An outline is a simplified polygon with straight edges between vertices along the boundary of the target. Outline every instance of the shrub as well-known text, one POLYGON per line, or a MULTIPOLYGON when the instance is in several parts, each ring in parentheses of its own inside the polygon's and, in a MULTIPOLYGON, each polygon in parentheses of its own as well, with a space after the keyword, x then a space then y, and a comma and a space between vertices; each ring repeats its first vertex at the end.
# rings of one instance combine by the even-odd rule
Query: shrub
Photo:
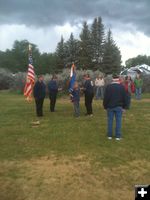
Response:
POLYGON ((0 69, 0 90, 3 90, 8 89, 12 86, 14 81, 13 76, 13 74, 8 70, 1 68, 0 69))
POLYGON ((150 92, 150 74, 148 75, 144 75, 142 76, 143 82, 143 89, 142 87, 143 91, 143 92, 147 93, 150 92))
POLYGON ((14 78, 13 83, 10 88, 12 91, 16 91, 18 93, 23 93, 24 88, 26 79, 26 73, 22 72, 19 72, 15 74, 14 73, 13 80, 14 78))

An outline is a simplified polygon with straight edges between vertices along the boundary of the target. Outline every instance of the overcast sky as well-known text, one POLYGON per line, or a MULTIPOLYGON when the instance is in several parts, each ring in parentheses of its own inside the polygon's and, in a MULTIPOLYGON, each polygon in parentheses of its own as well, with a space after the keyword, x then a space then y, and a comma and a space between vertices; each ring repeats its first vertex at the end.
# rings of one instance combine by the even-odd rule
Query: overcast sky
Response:
POLYGON ((123 62, 129 58, 139 55, 150 55, 150 10, 150 0, 0 0, 0 50, 6 50, 7 48, 11 49, 15 40, 21 40, 25 39, 37 45, 41 52, 54 52, 57 44, 60 40, 62 34, 67 41, 72 31, 76 37, 78 37, 84 20, 88 21, 90 23, 96 16, 101 16, 104 24, 106 32, 110 27, 113 33, 113 37, 121 51, 123 62))

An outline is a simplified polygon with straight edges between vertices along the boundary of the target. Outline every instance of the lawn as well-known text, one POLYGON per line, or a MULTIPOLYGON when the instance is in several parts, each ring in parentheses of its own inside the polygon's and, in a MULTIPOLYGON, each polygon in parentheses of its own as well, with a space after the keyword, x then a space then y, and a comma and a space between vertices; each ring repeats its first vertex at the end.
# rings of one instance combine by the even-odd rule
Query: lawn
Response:
POLYGON ((112 141, 107 140, 106 133, 106 113, 102 106, 102 101, 93 101, 94 117, 89 117, 84 116, 85 110, 83 99, 81 97, 81 117, 77 119, 73 117, 73 109, 68 97, 62 97, 58 99, 55 113, 49 113, 49 100, 45 98, 44 107, 44 117, 40 119, 40 124, 36 126, 32 126, 32 122, 36 121, 34 101, 30 104, 25 101, 22 95, 15 94, 5 91, 1 91, 0 94, 0 185, 0 200, 95 200, 130 200, 134 199, 134 185, 139 184, 150 184, 150 94, 144 94, 142 100, 138 101, 133 98, 131 109, 124 114, 122 131, 123 133, 123 140, 119 141, 112 140, 112 141))

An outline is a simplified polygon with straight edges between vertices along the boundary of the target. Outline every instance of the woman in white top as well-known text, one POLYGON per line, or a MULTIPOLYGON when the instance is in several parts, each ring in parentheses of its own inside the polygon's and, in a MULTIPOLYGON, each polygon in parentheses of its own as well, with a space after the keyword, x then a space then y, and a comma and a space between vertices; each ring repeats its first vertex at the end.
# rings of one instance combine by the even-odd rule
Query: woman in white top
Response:
POLYGON ((104 84, 105 86, 104 78, 102 76, 98 76, 95 81, 96 91, 96 100, 101 99, 105 98, 104 97, 104 84))

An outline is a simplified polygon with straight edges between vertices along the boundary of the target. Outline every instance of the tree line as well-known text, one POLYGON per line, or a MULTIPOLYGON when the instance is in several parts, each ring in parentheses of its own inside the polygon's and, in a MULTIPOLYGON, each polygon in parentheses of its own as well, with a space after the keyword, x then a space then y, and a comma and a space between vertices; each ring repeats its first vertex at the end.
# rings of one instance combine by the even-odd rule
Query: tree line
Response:
POLYGON ((128 59, 125 63, 126 64, 126 68, 130 68, 138 65, 146 64, 150 66, 150 56, 143 55, 139 55, 133 58, 128 59))
MULTIPOLYGON (((63 36, 61 36, 60 42, 58 42, 56 49, 54 53, 40 53, 40 52, 36 44, 32 44, 32 52, 35 69, 36 74, 56 73, 60 72, 65 68, 71 65, 72 62, 75 62, 77 69, 84 69, 99 70, 106 74, 119 73, 121 70, 121 54, 119 49, 112 36, 110 28, 106 34, 104 26, 101 17, 96 17, 90 25, 85 21, 84 22, 78 39, 76 39, 72 33, 67 41, 64 40, 63 36)), ((19 71, 23 72, 27 71, 28 59, 28 45, 29 43, 26 39, 21 41, 15 41, 11 50, 7 49, 6 51, 0 51, 0 68, 6 68, 15 73, 19 71)))

